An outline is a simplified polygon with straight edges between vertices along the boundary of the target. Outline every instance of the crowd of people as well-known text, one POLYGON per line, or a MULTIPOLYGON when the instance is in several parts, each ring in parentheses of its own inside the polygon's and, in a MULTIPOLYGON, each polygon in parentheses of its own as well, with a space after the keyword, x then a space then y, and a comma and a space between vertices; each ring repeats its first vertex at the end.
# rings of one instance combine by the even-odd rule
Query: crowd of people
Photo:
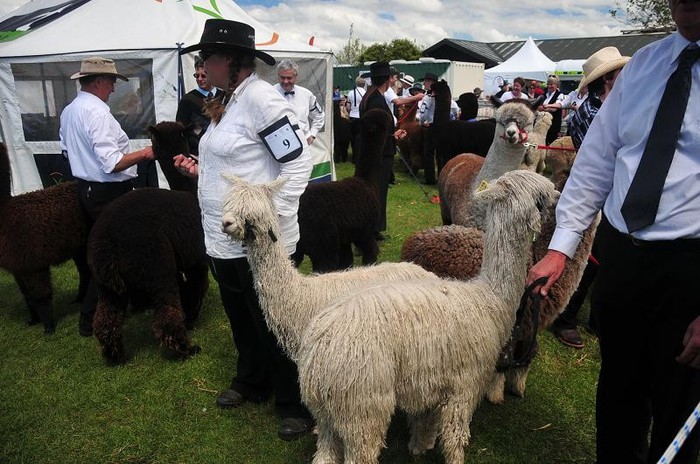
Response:
MULTIPOLYGON (((609 46, 595 53, 584 64, 585 77, 576 91, 564 96, 555 75, 547 78, 546 88, 518 77, 495 95, 501 99, 545 97, 539 110, 553 113, 554 120, 547 144, 559 135, 564 110, 569 110, 569 132, 579 153, 557 207, 557 227, 547 255, 531 269, 528 282, 547 276, 547 283, 538 288, 543 296, 561 274, 582 235, 600 209, 604 212, 595 247, 599 265, 591 299, 602 354, 596 409, 598 462, 655 463, 700 399, 700 315, 696 301, 695 271, 700 264, 700 186, 697 182, 700 144, 696 133, 700 107, 686 102, 699 100, 700 14, 680 0, 668 1, 679 31, 641 50, 630 59, 609 46)), ((189 153, 177 155, 172 162, 183 175, 197 179, 206 248, 238 355, 235 376, 215 401, 220 408, 235 408, 247 402, 262 402, 273 396, 280 419, 278 436, 287 441, 312 431, 313 420, 300 400, 297 366, 286 356, 265 324, 242 243, 232 241, 221 231, 222 205, 228 186, 219 173, 226 171, 254 183, 269 182, 283 175, 289 180, 275 197, 284 245, 291 255, 299 238, 297 215, 299 199, 307 185, 312 166, 309 147, 324 126, 325 113, 312 92, 296 84, 300 68, 290 59, 279 62, 255 46, 255 30, 245 23, 220 19, 207 20, 200 42, 183 49, 183 53, 198 51, 194 74, 198 87, 181 100, 176 119, 196 125, 197 138, 189 153), (278 84, 262 81, 255 70, 259 62, 277 67, 278 84), (268 143, 269 136, 282 136, 286 143, 268 143), (219 111, 203 110, 218 105, 219 111)), ((79 71, 71 77, 80 81, 79 95, 61 113, 60 141, 79 186, 81 205, 93 221, 113 199, 131 190, 137 163, 154 159, 152 147, 130 152, 128 139, 106 104, 117 80, 127 80, 109 59, 96 57, 83 60, 79 71)), ((433 142, 430 131, 435 104, 429 90, 439 77, 428 72, 418 81, 381 61, 373 63, 347 95, 333 95, 347 107, 355 140, 358 121, 368 109, 381 109, 396 123, 397 105, 420 105, 416 115, 424 130, 425 183, 435 183, 433 142)), ((383 209, 379 235, 386 230, 386 201, 397 141, 407 133, 393 126, 386 139, 380 190, 383 209)), ((578 298, 554 326, 561 340, 574 347, 582 347, 575 320, 582 298, 578 298)), ((475 120, 482 91, 477 88, 454 101, 453 119, 475 120)), ((79 333, 90 337, 96 301, 96 286, 91 283, 80 314, 79 333)), ((674 462, 695 463, 700 447, 700 428, 691 432, 674 462)), ((591 281, 583 280, 580 290, 584 297, 591 281)))

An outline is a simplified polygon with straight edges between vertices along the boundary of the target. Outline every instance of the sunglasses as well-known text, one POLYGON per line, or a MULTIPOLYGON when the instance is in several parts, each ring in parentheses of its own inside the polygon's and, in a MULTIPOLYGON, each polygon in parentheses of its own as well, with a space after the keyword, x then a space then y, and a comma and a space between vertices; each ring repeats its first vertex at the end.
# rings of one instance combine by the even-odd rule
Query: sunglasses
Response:
POLYGON ((203 74, 198 73, 194 73, 193 76, 193 77, 198 78, 206 78, 206 74, 202 73, 203 74))

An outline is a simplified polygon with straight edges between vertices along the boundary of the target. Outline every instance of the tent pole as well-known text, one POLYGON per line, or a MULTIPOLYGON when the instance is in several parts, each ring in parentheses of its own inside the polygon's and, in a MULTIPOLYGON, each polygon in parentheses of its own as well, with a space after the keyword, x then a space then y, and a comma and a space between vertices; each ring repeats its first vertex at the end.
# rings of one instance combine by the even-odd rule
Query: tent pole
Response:
POLYGON ((177 47, 178 57, 178 69, 177 74, 178 72, 177 79, 178 84, 177 91, 177 97, 178 103, 182 99, 184 91, 184 80, 182 63, 182 59, 181 50, 184 43, 176 43, 177 47))

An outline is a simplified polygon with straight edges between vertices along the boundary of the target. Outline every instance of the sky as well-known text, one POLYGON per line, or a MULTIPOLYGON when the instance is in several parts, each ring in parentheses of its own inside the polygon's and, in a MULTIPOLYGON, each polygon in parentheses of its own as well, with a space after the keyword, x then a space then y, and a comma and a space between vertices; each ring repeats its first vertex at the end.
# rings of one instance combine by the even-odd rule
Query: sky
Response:
MULTIPOLYGON (((536 39, 618 35, 627 25, 610 16, 609 10, 615 7, 615 0, 520 0, 516 2, 508 0, 258 0, 237 0, 237 4, 254 18, 274 29, 280 34, 305 43, 313 36, 315 46, 325 50, 340 51, 348 42, 351 25, 354 29, 353 36, 363 44, 386 43, 398 38, 407 38, 415 41, 419 48, 425 49, 445 38, 451 38, 489 42, 520 40, 531 36, 536 39)), ((0 0, 0 14, 7 13, 28 0, 0 0)), ((211 0, 221 2, 234 0, 211 0)))

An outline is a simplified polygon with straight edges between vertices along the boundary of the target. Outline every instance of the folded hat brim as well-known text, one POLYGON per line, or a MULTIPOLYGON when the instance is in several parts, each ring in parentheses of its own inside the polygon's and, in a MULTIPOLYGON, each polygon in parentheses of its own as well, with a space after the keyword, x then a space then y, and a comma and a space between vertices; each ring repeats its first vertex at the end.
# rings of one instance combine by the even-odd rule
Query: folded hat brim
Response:
POLYGON ((275 58, 263 51, 246 47, 219 42, 207 42, 191 45, 180 50, 180 55, 187 53, 204 49, 215 49, 235 51, 241 51, 251 53, 253 54, 267 64, 271 66, 275 64, 276 62, 275 58))
POLYGON ((72 75, 71 75, 70 79, 73 80, 89 76, 98 76, 102 75, 109 76, 113 76, 126 82, 128 81, 128 78, 120 74, 100 72, 92 73, 77 72, 72 75))
POLYGON ((626 63, 630 60, 630 56, 622 56, 622 57, 608 62, 601 65, 595 68, 589 75, 585 75, 580 82, 579 87, 580 88, 588 85, 592 82, 610 72, 620 68, 624 67, 626 63))

